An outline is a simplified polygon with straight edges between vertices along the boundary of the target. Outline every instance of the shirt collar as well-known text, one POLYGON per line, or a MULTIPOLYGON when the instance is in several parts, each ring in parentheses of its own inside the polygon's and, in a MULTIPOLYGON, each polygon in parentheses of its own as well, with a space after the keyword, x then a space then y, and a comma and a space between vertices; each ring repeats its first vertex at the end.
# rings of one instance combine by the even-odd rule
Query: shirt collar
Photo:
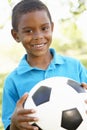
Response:
POLYGON ((26 71, 30 71, 33 67, 30 66, 27 61, 27 54, 25 54, 21 60, 17 68, 17 70, 18 74, 22 74, 28 72, 26 71))
MULTIPOLYGON (((27 54, 25 54, 21 60, 17 68, 17 72, 18 74, 22 74, 32 70, 33 69, 37 69, 35 67, 31 67, 28 63, 26 59, 27 59, 27 54)), ((55 64, 64 64, 64 59, 61 55, 57 54, 55 50, 52 48, 50 50, 51 54, 52 52, 53 58, 51 62, 50 67, 53 66, 55 66, 55 64)))
POLYGON ((52 52, 53 58, 52 63, 57 64, 64 64, 64 57, 61 55, 57 53, 56 52, 52 47, 50 50, 51 54, 52 52))

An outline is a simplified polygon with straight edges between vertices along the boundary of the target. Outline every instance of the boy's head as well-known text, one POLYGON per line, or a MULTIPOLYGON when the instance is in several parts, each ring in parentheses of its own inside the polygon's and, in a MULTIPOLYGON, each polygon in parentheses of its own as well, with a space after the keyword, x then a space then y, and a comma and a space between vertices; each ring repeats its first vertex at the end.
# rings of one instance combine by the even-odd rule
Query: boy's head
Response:
POLYGON ((20 21, 20 17, 25 14, 29 12, 38 11, 45 10, 46 11, 49 18, 50 22, 52 22, 51 16, 49 11, 47 7, 44 3, 39 0, 23 0, 17 4, 13 9, 12 16, 12 25, 14 30, 17 31, 18 31, 18 25, 20 21))
POLYGON ((23 0, 20 2, 14 7, 12 17, 12 23, 13 29, 11 31, 13 37, 17 42, 21 42, 26 51, 29 56, 29 58, 34 59, 34 58, 44 56, 44 57, 48 55, 49 57, 49 47, 52 42, 52 34, 54 25, 51 19, 51 17, 48 9, 44 3, 39 0, 23 0))

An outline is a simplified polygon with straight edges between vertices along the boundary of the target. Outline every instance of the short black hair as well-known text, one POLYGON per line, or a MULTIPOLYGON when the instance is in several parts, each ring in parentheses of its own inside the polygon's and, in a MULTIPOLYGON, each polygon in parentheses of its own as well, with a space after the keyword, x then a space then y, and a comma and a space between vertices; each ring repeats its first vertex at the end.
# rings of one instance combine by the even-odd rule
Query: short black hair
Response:
POLYGON ((18 31, 18 25, 21 15, 25 14, 26 13, 36 11, 45 10, 46 11, 49 18, 50 22, 52 22, 52 19, 49 11, 47 6, 41 1, 39 0, 22 0, 16 5, 15 5, 12 11, 12 26, 15 31, 18 31))

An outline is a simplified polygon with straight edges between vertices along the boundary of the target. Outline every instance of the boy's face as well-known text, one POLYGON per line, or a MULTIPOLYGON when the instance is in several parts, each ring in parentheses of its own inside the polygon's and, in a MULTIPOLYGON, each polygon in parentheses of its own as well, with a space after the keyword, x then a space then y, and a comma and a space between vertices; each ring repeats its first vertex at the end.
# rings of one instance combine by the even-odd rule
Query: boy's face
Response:
POLYGON ((53 24, 54 23, 51 23, 47 14, 46 11, 42 10, 43 11, 35 11, 27 13, 21 16, 20 21, 19 19, 18 30, 16 33, 13 29, 12 33, 13 37, 18 41, 22 42, 23 45, 29 55, 34 56, 39 56, 43 55, 47 52, 50 45, 52 41, 53 24))

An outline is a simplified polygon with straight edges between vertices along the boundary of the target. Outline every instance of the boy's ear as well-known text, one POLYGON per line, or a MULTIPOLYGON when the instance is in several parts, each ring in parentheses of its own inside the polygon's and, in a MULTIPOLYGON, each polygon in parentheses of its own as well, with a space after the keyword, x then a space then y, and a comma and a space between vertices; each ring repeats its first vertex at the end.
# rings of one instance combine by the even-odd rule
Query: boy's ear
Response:
POLYGON ((19 39, 17 31, 16 32, 13 28, 11 31, 11 33, 14 39, 18 42, 20 42, 20 39, 19 39))
POLYGON ((51 25, 51 29, 53 33, 54 26, 54 23, 52 21, 51 25))

